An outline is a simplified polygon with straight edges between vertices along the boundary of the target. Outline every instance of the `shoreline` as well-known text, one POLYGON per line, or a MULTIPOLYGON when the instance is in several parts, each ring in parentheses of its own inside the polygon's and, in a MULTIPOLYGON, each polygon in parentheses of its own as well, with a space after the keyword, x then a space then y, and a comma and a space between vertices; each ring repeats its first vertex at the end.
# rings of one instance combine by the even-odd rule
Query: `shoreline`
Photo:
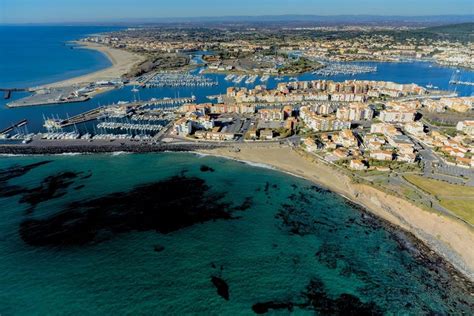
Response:
POLYGON ((474 283, 474 254, 470 248, 474 241, 474 231, 463 222, 424 210, 398 197, 387 194, 375 188, 365 184, 352 183, 348 177, 319 162, 311 162, 287 146, 278 148, 240 148, 239 152, 231 151, 227 148, 218 148, 207 150, 197 150, 196 153, 234 160, 252 165, 262 166, 300 178, 307 180, 340 195, 347 200, 381 219, 413 236, 426 247, 442 258, 470 281, 474 283))
POLYGON ((102 80, 111 80, 120 78, 131 70, 136 65, 144 61, 145 57, 141 55, 129 52, 121 49, 113 48, 103 45, 93 43, 77 41, 71 42, 76 45, 78 49, 87 49, 96 51, 102 54, 110 61, 111 65, 103 69, 99 70, 83 75, 39 86, 33 89, 55 88, 89 84, 87 83, 91 83, 102 80))

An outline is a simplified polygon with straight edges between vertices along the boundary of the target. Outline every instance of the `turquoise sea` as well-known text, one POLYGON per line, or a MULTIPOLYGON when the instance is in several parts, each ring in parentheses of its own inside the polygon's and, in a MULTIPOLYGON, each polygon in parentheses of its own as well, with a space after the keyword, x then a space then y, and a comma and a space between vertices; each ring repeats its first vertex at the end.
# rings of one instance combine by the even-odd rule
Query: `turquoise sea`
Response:
POLYGON ((244 315, 265 311, 278 314, 311 314, 368 315, 388 314, 403 315, 468 315, 474 306, 473 285, 456 280, 439 258, 428 252, 409 236, 392 228, 338 196, 311 183, 276 171, 219 158, 182 153, 128 154, 16 157, 0 159, 0 179, 2 187, 0 202, 0 315, 174 314, 244 315))
MULTIPOLYGON (((474 285, 463 280, 437 256, 431 253, 410 236, 393 228, 337 195, 301 179, 260 166, 252 166, 234 161, 185 153, 135 154, 116 153, 107 155, 64 155, 60 156, 0 157, 0 315, 47 315, 162 314, 244 315, 267 312, 272 314, 405 315, 469 315, 474 309, 474 285)), ((57 80, 106 67, 109 63, 98 53, 64 46, 64 42, 109 29, 96 27, 0 28, 4 41, 0 42, 0 87, 29 86, 57 80)), ((27 117, 30 131, 41 131, 42 115, 72 115, 99 105, 134 98, 170 97, 195 94, 199 101, 206 101, 206 95, 222 93, 229 84, 218 76, 221 86, 207 89, 150 89, 133 96, 129 87, 103 94, 85 103, 20 109, 5 109, 5 100, 0 100, 0 128, 27 117)), ((434 66, 424 63, 379 64, 379 72, 361 78, 432 84, 446 88, 453 69, 434 66)), ((462 71, 463 78, 473 79, 473 72, 462 71)), ((471 95, 472 91, 462 90, 462 95, 471 95)))

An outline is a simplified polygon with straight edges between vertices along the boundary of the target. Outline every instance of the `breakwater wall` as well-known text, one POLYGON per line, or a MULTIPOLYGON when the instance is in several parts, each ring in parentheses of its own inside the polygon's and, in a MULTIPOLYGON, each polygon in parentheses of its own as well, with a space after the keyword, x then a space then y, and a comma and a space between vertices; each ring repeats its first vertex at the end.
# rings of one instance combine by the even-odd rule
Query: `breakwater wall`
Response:
POLYGON ((162 152, 166 151, 183 152, 198 150, 203 150, 214 149, 223 146, 210 144, 145 144, 140 144, 86 144, 82 145, 74 144, 67 144, 52 146, 41 146, 17 145, 0 145, 0 154, 9 155, 44 155, 53 154, 76 153, 99 153, 122 152, 141 153, 162 152))

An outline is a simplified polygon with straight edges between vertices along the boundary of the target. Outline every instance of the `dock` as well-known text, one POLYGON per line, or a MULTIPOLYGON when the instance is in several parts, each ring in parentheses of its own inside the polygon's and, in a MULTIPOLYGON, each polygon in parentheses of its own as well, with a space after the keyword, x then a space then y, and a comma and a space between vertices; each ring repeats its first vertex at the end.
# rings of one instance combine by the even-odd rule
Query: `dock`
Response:
POLYGON ((19 100, 16 100, 7 104, 7 107, 11 108, 44 105, 58 104, 79 102, 83 102, 88 100, 91 98, 87 95, 83 95, 78 93, 76 88, 72 87, 65 87, 67 88, 46 89, 36 90, 34 94, 19 100))
POLYGON ((474 82, 462 81, 456 80, 452 80, 448 83, 451 85, 459 85, 474 86, 474 82))
POLYGON ((61 121, 59 124, 61 128, 70 126, 94 120, 98 118, 101 115, 103 107, 99 107, 99 108, 94 109, 74 116, 65 120, 61 121))
POLYGON ((9 133, 10 132, 16 128, 24 126, 27 124, 27 120, 25 119, 4 129, 0 131, 0 135, 9 133))
POLYGON ((3 92, 4 94, 4 99, 10 99, 13 92, 28 92, 31 90, 28 88, 0 88, 0 92, 3 92))

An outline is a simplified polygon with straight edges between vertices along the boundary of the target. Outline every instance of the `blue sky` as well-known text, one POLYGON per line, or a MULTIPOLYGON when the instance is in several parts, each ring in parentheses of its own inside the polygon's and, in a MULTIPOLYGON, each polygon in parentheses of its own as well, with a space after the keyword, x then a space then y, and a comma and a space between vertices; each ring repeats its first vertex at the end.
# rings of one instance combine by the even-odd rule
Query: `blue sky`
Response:
POLYGON ((216 16, 255 15, 304 14, 325 15, 365 14, 374 15, 433 15, 456 14, 474 14, 474 0, 323 0, 184 0, 52 0, 0 0, 0 23, 68 22, 95 21, 107 21, 126 18, 180 17, 197 16, 216 16))

